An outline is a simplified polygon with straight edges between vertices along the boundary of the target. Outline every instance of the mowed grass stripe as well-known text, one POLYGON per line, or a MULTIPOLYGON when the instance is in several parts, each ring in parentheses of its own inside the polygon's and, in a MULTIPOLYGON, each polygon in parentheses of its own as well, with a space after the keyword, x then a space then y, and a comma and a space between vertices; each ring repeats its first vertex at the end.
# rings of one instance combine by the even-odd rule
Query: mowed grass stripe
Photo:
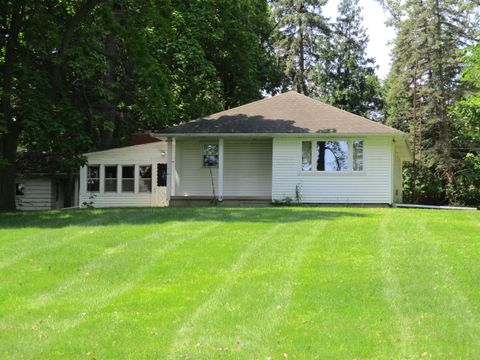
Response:
MULTIPOLYGON (((49 341, 42 341, 42 347, 53 342, 57 334, 61 338, 66 330, 79 326, 85 319, 86 314, 94 309, 98 311, 114 299, 119 297, 133 288, 137 281, 142 281, 142 276, 154 263, 167 253, 185 242, 200 237, 219 226, 219 224, 212 224, 208 226, 198 225, 198 229, 194 231, 189 231, 184 234, 177 234, 175 241, 168 237, 160 240, 158 236, 150 233, 143 237, 134 239, 126 244, 132 248, 132 252, 117 252, 114 257, 106 255, 105 251, 83 265, 82 271, 63 280, 61 286, 48 293, 36 297, 28 304, 22 307, 20 313, 12 313, 8 316, 0 318, 0 328, 9 332, 17 338, 16 345, 21 346, 23 341, 18 341, 18 333, 24 330, 26 336, 24 340, 27 343, 35 339, 36 334, 31 331, 32 326, 37 328, 39 323, 43 322, 43 336, 48 337, 49 341), (42 315, 49 314, 42 320, 24 326, 16 327, 15 323, 24 316, 28 318, 33 313, 42 319, 42 315), (137 268, 131 268, 125 273, 121 271, 125 263, 129 263, 130 268, 135 262, 137 268), (60 313, 56 310, 59 306, 64 310, 60 313), (139 242, 142 246, 132 247, 139 242), (163 246, 156 248, 163 243, 163 246)), ((9 338, 2 338, 7 342, 9 338)), ((36 355, 33 350, 31 356, 36 355)))
POLYGON ((439 239, 452 236, 447 232, 438 231, 438 224, 455 218, 456 214, 449 215, 445 212, 418 211, 416 219, 408 217, 406 211, 395 216, 391 213, 386 216, 387 221, 384 233, 388 234, 387 241, 391 254, 389 261, 391 276, 395 277, 398 288, 396 292, 386 293, 386 298, 391 301, 398 318, 399 340, 396 344, 399 348, 398 359, 413 359, 422 357, 435 358, 456 358, 460 353, 467 358, 473 358, 480 353, 478 331, 478 322, 472 318, 473 312, 470 304, 457 283, 447 260, 448 255, 441 250, 439 239), (432 233, 432 227, 437 228, 432 233))
POLYGON ((480 357, 478 322, 480 318, 480 242, 478 228, 479 213, 371 208, 212 208, 126 209, 0 214, 0 249, 9 250, 0 256, 0 263, 6 264, 0 272, 0 359, 162 359, 167 357, 247 359, 255 358, 346 359, 475 359, 480 357), (14 252, 17 240, 19 253, 14 252))
POLYGON ((270 352, 265 355, 280 359, 285 354, 292 358, 327 359, 359 358, 370 357, 380 351, 382 343, 382 328, 390 320, 384 316, 386 304, 382 302, 379 271, 378 222, 377 209, 356 209, 351 211, 345 211, 345 215, 337 218, 318 233, 315 240, 308 245, 305 257, 297 270, 296 282, 290 306, 284 319, 272 333, 269 343, 270 352))

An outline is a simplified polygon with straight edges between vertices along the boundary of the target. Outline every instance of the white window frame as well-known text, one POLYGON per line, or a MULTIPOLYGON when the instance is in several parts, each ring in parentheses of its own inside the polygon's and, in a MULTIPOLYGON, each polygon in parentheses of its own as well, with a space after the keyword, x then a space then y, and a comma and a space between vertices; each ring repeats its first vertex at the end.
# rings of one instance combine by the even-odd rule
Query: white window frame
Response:
POLYGON ((200 146, 201 148, 201 164, 203 168, 218 168, 220 159, 220 155, 219 142, 202 142, 200 146), (213 145, 217 146, 217 158, 218 156, 217 164, 215 165, 205 165, 204 162, 204 147, 209 145, 213 145))
POLYGON ((104 174, 103 183, 104 193, 111 194, 119 193, 118 192, 119 188, 119 184, 118 169, 119 165, 117 164, 105 164, 104 167, 104 174), (114 180, 112 179, 116 179, 116 190, 114 191, 107 191, 106 188, 106 180, 114 180), (107 178, 106 175, 106 168, 108 167, 115 167, 116 171, 116 177, 114 178, 107 178))
POLYGON ((364 139, 362 138, 354 138, 356 139, 351 139, 350 143, 351 151, 351 171, 354 173, 361 173, 365 172, 365 166, 366 160, 365 162, 366 156, 366 150, 365 152, 366 143, 364 139), (363 160, 362 166, 362 170, 354 170, 354 149, 353 144, 356 140, 363 143, 362 148, 362 162, 363 160))
POLYGON ((133 164, 122 164, 121 167, 121 176, 120 180, 121 184, 121 191, 122 193, 131 194, 137 192, 135 191, 136 185, 135 187, 136 182, 135 180, 136 176, 135 165, 133 164), (133 178, 124 178, 123 175, 123 168, 125 167, 133 167, 133 178), (123 180, 133 180, 133 190, 129 191, 124 191, 123 180))
POLYGON ((302 175, 324 175, 328 176, 341 175, 359 175, 366 174, 366 151, 367 143, 363 137, 347 138, 342 138, 321 138, 301 139, 299 143, 299 150, 300 154, 299 159, 299 173, 302 175), (347 170, 333 171, 317 170, 317 158, 316 149, 318 141, 328 142, 329 141, 346 141, 348 148, 348 157, 347 170), (353 141, 363 141, 363 170, 353 170, 353 141), (311 155, 312 163, 312 170, 303 170, 302 165, 303 156, 303 152, 302 143, 308 141, 312 143, 311 149, 312 153, 311 155))
POLYGON ((101 165, 99 164, 90 164, 86 166, 86 192, 89 193, 100 193, 101 177, 100 170, 101 172, 101 165), (98 190, 94 191, 92 191, 88 189, 89 181, 90 179, 94 179, 98 180, 98 190), (89 168, 91 167, 98 167, 98 178, 93 178, 89 177, 89 168))
POLYGON ((153 168, 152 164, 139 164, 138 166, 138 170, 135 175, 136 176, 138 176, 138 192, 141 193, 148 194, 152 193, 153 187, 153 168), (146 167, 149 166, 151 170, 151 177, 149 178, 142 178, 140 175, 140 168, 142 167, 146 167), (141 191, 140 188, 140 181, 143 180, 148 180, 146 179, 150 179, 150 191, 141 191))

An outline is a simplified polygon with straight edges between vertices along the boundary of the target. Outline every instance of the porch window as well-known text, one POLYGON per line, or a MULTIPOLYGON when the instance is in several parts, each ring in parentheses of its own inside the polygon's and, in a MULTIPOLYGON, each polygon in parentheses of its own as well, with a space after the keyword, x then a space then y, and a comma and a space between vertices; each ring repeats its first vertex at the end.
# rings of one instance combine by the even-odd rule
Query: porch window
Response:
POLYGON ((358 140, 354 140, 352 144, 353 150, 353 170, 356 171, 363 171, 363 141, 358 140))
POLYGON ((117 192, 117 166, 115 165, 113 166, 105 166, 105 171, 104 190, 106 192, 117 192))
POLYGON ((348 170, 348 141, 318 141, 316 153, 317 157, 317 171, 333 172, 336 171, 344 171, 348 170))
POLYGON ((139 192, 147 192, 147 193, 151 192, 152 188, 152 170, 151 165, 147 165, 145 166, 139 166, 139 192))
POLYGON ((135 178, 134 166, 122 166, 122 192, 134 192, 135 185, 135 181, 134 176, 135 178))
POLYGON ((214 167, 218 166, 219 158, 219 152, 218 145, 216 144, 204 144, 203 147, 203 166, 206 167, 214 167))
POLYGON ((100 172, 100 168, 97 164, 96 166, 88 166, 87 171, 87 191, 90 192, 99 192, 100 172))
POLYGON ((312 171, 313 168, 312 163, 312 142, 310 141, 303 141, 302 144, 302 171, 312 171))

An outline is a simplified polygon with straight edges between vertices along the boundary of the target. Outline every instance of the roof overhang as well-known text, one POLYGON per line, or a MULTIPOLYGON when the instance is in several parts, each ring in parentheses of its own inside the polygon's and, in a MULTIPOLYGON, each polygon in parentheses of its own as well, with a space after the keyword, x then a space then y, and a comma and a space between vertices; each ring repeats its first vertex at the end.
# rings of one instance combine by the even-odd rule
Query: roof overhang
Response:
POLYGON ((264 137, 262 138, 285 137, 308 138, 316 138, 321 137, 326 138, 330 138, 334 137, 338 138, 345 137, 363 137, 367 136, 382 137, 397 137, 401 138, 405 137, 405 134, 400 132, 398 134, 386 133, 346 133, 324 132, 318 133, 151 133, 150 135, 159 139, 172 138, 223 138, 228 137, 255 138, 264 137))

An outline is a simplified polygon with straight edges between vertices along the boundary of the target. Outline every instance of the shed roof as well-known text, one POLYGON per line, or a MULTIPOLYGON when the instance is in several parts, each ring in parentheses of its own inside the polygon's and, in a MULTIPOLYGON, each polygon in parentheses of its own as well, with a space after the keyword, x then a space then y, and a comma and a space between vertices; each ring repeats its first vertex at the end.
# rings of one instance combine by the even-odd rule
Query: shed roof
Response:
POLYGON ((220 112, 172 127, 161 130, 160 134, 251 134, 343 134, 404 135, 401 131, 321 102, 293 91, 285 93, 220 112))

